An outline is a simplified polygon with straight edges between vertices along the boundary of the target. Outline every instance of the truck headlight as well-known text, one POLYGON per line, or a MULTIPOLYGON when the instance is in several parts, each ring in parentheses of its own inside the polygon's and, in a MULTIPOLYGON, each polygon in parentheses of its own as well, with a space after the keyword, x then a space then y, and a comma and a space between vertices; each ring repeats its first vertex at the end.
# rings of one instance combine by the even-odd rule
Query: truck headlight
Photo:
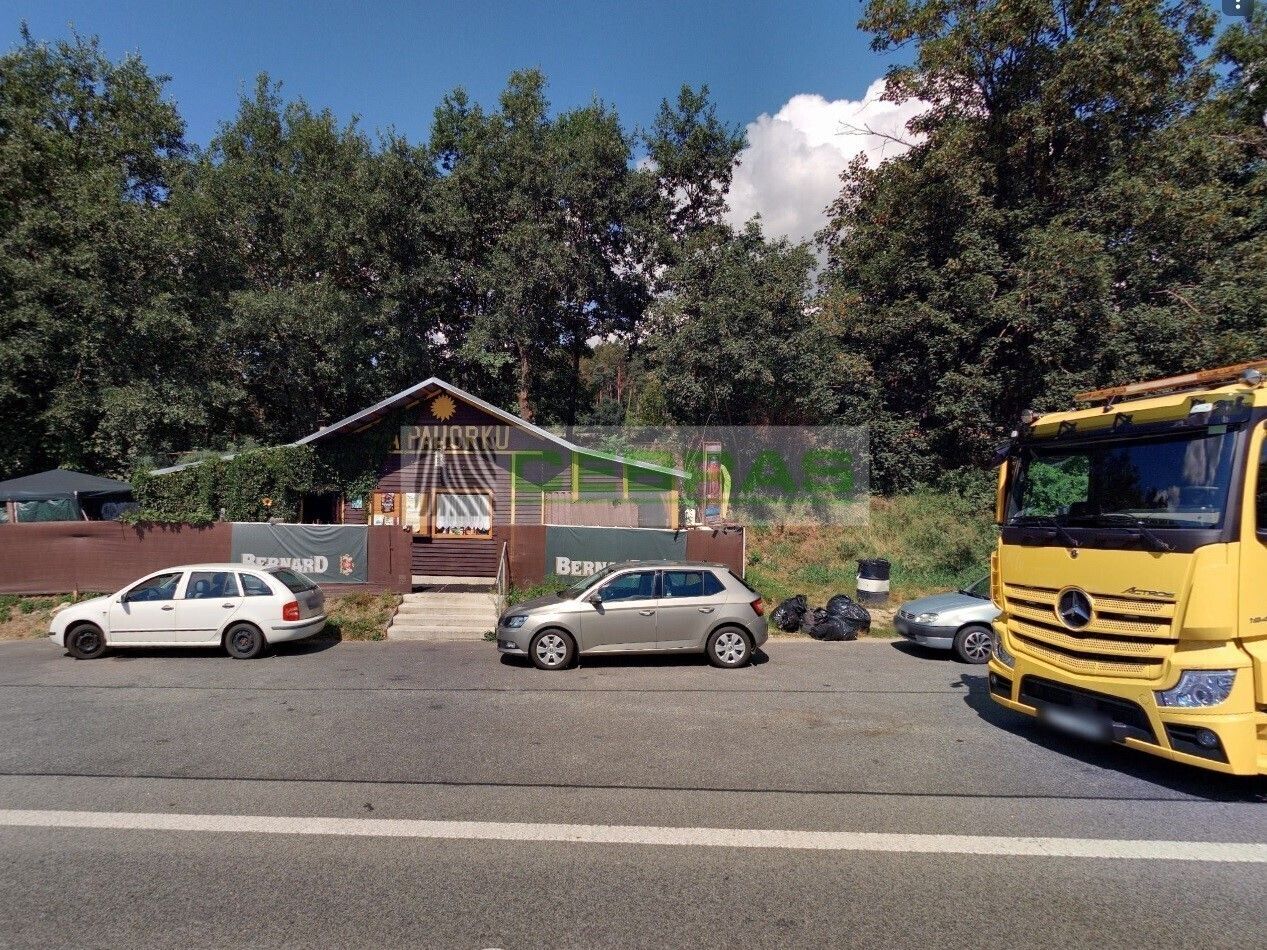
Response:
POLYGON ((523 626, 527 619, 527 615, 514 615, 505 619, 503 626, 508 629, 517 629, 523 626))
POLYGON ((922 624, 930 624, 935 623, 939 615, 934 612, 927 612, 915 615, 914 622, 922 624))
POLYGON ((995 630, 992 639, 992 651, 994 658, 1009 669, 1014 668, 1015 663, 1014 658, 1003 644, 1001 635, 995 630))
POLYGON ((1228 698, 1232 689, 1236 670, 1189 670, 1183 672, 1177 684, 1173 688, 1155 693, 1159 706, 1178 707, 1206 707, 1220 704, 1228 698))

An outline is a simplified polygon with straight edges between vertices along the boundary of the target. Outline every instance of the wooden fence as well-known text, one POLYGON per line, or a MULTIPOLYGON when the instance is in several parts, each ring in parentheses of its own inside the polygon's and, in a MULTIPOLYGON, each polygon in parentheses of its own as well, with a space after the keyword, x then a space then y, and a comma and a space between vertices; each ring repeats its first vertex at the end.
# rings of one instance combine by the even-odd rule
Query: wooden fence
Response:
MULTIPOLYGON (((0 525, 0 593, 25 594, 47 594, 71 592, 113 592, 141 576, 171 566, 202 563, 223 563, 231 561, 231 524, 218 523, 203 527, 185 525, 163 526, 131 526, 116 522, 51 522, 0 525)), ((355 590, 382 590, 408 592, 411 588, 411 535, 399 529, 371 526, 368 539, 369 583, 353 585, 322 585, 324 589, 337 593, 355 590)))

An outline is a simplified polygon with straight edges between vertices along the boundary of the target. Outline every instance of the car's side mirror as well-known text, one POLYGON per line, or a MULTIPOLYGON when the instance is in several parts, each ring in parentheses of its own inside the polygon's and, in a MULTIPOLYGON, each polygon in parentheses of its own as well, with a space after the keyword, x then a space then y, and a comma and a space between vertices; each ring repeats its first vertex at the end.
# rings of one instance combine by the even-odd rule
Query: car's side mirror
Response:
POLYGON ((587 598, 588 602, 596 606, 601 605, 602 601, 602 598, 600 593, 596 591, 587 598))

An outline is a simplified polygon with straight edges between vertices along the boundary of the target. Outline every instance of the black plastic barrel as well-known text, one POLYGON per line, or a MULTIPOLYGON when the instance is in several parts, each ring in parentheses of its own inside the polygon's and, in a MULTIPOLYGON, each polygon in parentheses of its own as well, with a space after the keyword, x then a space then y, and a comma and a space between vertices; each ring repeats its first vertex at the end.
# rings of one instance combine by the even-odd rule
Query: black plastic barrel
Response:
POLYGON ((890 575, 891 565, 888 560, 877 558, 858 560, 857 591, 857 599, 859 603, 872 605, 885 604, 889 598, 890 575))

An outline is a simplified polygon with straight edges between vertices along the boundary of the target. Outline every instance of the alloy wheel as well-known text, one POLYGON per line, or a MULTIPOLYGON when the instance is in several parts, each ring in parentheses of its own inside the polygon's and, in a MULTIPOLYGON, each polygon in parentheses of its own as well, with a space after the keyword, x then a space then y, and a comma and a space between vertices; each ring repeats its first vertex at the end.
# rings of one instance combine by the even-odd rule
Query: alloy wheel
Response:
POLYGON ((560 635, 552 633, 547 633, 538 639, 535 648, 536 655, 543 665, 550 667, 557 667, 564 662, 568 654, 568 645, 560 635))
POLYGON ((992 635, 982 630, 974 630, 967 631, 963 641, 963 651, 966 657, 976 663, 984 662, 988 659, 992 650, 992 635))
POLYGON ((747 645, 743 636, 735 631, 725 631, 717 637, 715 649, 716 656, 725 664, 736 664, 744 658, 747 650, 747 645))

